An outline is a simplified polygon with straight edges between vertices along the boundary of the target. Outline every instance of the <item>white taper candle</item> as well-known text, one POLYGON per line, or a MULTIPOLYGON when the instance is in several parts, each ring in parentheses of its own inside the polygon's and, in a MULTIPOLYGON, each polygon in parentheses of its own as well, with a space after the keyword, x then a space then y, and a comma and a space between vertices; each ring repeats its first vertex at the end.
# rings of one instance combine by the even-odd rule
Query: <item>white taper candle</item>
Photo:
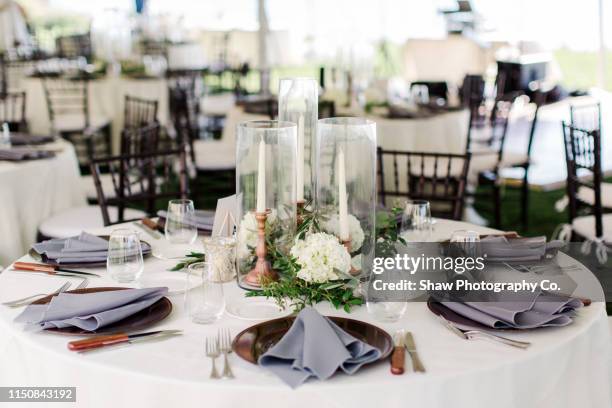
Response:
POLYGON ((297 153, 296 173, 297 181, 297 202, 304 202, 304 115, 300 114, 298 121, 297 153))
POLYGON ((339 216, 340 238, 343 242, 349 239, 348 215, 347 202, 346 184, 345 165, 345 158, 343 150, 341 148, 337 156, 338 165, 338 175, 339 197, 339 216))
POLYGON ((259 213, 264 213, 266 210, 266 180, 265 182, 266 170, 265 143, 263 137, 259 144, 258 166, 257 195, 256 211, 259 213))

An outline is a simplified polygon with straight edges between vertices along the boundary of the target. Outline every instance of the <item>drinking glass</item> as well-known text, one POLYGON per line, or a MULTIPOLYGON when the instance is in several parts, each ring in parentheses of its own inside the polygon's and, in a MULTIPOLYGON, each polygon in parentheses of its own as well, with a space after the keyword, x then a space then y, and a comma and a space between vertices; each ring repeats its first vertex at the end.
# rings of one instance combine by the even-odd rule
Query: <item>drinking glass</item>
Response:
POLYGON ((430 205, 429 201, 418 200, 406 202, 402 217, 400 235, 409 242, 427 242, 431 239, 432 229, 432 223, 430 205))
POLYGON ((165 225, 165 238, 172 244, 193 244, 199 234, 195 222, 195 213, 193 201, 187 199, 169 200, 167 215, 165 225))
POLYGON ((220 318, 225 309, 225 302, 222 282, 214 279, 208 262, 199 262, 188 266, 185 296, 185 305, 191 319, 194 323, 203 324, 207 324, 212 323, 220 318))
POLYGON ((463 256, 472 257, 474 258, 478 256, 478 248, 480 240, 480 236, 478 232, 470 230, 456 230, 451 235, 450 242, 463 252, 463 256))
POLYGON ((121 283, 129 283, 138 280, 142 274, 144 269, 144 265, 142 251, 139 236, 136 232, 128 229, 118 229, 113 231, 110 235, 107 258, 107 271, 114 280, 121 283))

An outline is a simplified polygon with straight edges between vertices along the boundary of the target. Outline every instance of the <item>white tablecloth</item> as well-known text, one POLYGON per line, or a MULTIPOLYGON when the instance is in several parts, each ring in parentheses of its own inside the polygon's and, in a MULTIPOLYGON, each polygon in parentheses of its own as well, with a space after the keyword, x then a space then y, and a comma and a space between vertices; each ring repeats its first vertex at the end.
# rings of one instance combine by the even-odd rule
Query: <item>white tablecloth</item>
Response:
MULTIPOLYGON (((216 407, 381 407, 411 406, 420 407, 522 407, 609 407, 611 403, 610 388, 610 339, 604 305, 600 303, 581 309, 573 324, 564 328, 550 328, 524 332, 507 332, 508 337, 533 342, 532 347, 524 351, 486 342, 470 342, 459 339, 440 324, 422 303, 410 303, 404 317, 398 323, 374 323, 391 332, 401 327, 413 331, 427 374, 408 373, 402 376, 390 375, 387 361, 364 369, 352 377, 340 374, 324 382, 311 382, 293 391, 277 378, 234 356, 230 356, 236 378, 228 382, 208 379, 210 363, 203 353, 204 337, 215 333, 219 327, 229 328, 234 335, 252 323, 225 316, 214 325, 197 325, 190 322, 182 308, 182 296, 173 296, 174 310, 168 319, 156 327, 160 329, 183 329, 185 334, 181 337, 81 355, 66 350, 67 337, 44 333, 27 333, 11 321, 20 311, 0 307, 0 386, 76 386, 78 407, 216 407)), ((43 276, 29 276, 5 270, 0 276, 0 301, 36 292, 55 289, 65 279, 43 276)), ((452 230, 471 228, 486 232, 493 231, 456 222, 439 221, 436 225, 437 237, 448 236, 452 230)), ((225 285, 227 302, 241 298, 244 293, 233 282, 225 285)), ((146 261, 145 275, 168 267, 170 263, 151 259, 146 261)), ((352 312, 349 317, 372 322, 364 307, 352 312)), ((326 303, 317 307, 324 314, 346 316, 344 312, 331 309, 326 303)), ((112 284, 106 277, 94 283, 101 286, 112 284)))
POLYGON ((79 171, 74 149, 72 145, 64 141, 58 141, 40 148, 62 149, 54 158, 24 162, 10 162, 0 161, 0 238, 0 265, 6 265, 26 252, 30 245, 35 242, 37 229, 41 221, 56 213, 69 208, 86 204, 86 200, 79 181, 79 171))
MULTIPOLYGON (((124 95, 159 101, 157 118, 162 125, 168 122, 168 87, 166 79, 132 79, 120 77, 108 77, 90 81, 89 103, 90 117, 93 123, 97 122, 95 118, 111 119, 113 131, 113 137, 112 141, 114 152, 118 154, 120 143, 120 134, 123 127, 124 115, 124 95)), ((51 126, 42 80, 37 78, 28 78, 23 81, 24 90, 27 94, 26 105, 26 116, 32 133, 47 134, 51 131, 51 126)))

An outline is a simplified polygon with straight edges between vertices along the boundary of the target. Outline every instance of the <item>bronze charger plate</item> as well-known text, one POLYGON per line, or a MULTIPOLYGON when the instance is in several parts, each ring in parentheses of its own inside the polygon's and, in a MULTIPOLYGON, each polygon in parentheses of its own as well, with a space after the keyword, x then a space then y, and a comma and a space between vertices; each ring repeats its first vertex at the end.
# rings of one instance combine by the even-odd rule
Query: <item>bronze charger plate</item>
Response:
MULTIPOLYGON (((30 247, 28 254, 37 261, 51 266, 63 268, 81 268, 106 267, 106 261, 91 262, 73 263, 59 263, 49 259, 47 257, 36 252, 33 247, 30 247)), ((145 253, 143 249, 143 258, 149 257, 152 253, 152 247, 147 241, 141 240, 141 246, 145 245, 150 249, 145 253)), ((108 240, 110 239, 110 235, 102 235, 98 237, 108 240)))
MULTIPOLYGON (((108 334, 122 332, 131 332, 143 330, 165 319, 172 312, 172 303, 167 297, 163 297, 147 308, 136 313, 121 320, 95 331, 88 331, 75 327, 46 329, 45 332, 57 333, 57 334, 81 336, 108 334)), ((82 294, 121 290, 126 290, 131 288, 119 287, 100 287, 96 288, 89 288, 73 290, 64 292, 65 293, 82 294)), ((34 304, 48 304, 55 295, 50 295, 31 303, 34 304)))
MULTIPOLYGON (((250 327, 239 333, 234 339, 232 344, 232 348, 237 355, 250 363, 257 364, 258 358, 270 348, 279 342, 281 338, 285 335, 295 320, 295 316, 289 316, 260 323, 250 327)), ((359 340, 379 349, 381 353, 379 361, 388 357, 393 349, 393 342, 391 336, 385 331, 374 325, 361 321, 340 317, 327 317, 333 322, 346 332, 359 340)))

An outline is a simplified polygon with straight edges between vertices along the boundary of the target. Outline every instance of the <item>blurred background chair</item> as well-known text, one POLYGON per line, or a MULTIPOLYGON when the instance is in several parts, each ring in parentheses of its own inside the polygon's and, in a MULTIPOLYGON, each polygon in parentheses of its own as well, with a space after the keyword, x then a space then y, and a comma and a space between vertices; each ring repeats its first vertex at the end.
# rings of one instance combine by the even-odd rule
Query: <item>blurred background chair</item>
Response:
POLYGON ((26 96, 25 92, 9 92, 4 94, 0 93, 0 124, 4 123, 8 123, 10 131, 18 132, 28 132, 28 127, 25 115, 26 103, 26 96))

